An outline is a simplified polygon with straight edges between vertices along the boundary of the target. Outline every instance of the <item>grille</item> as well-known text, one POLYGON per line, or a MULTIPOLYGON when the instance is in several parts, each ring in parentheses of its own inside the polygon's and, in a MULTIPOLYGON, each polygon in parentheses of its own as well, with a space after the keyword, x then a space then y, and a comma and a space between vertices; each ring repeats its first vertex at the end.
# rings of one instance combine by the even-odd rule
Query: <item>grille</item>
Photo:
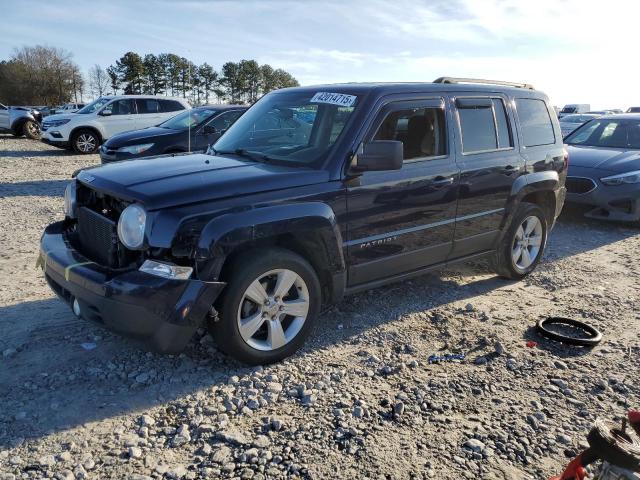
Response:
POLYGON ((116 265, 117 261, 118 240, 117 238, 116 223, 109 219, 85 207, 80 207, 78 214, 78 224, 77 229, 82 251, 87 257, 101 264, 111 266, 116 265))
POLYGON ((567 193, 585 194, 590 192, 596 188, 596 183, 592 179, 580 177, 567 177, 566 182, 567 193))

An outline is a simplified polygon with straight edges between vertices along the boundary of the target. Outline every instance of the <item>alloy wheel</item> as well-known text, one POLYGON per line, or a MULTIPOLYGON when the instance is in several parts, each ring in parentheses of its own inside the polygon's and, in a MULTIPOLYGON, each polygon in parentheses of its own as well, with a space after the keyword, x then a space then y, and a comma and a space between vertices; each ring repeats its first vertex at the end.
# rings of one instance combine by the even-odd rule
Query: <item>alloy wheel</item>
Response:
POLYGON ((262 351, 271 351, 279 349, 294 339, 300 332, 307 318, 309 311, 309 292, 307 286, 302 277, 292 270, 284 269, 275 269, 261 275, 248 286, 241 299, 237 314, 237 324, 241 337, 249 346, 262 351))
POLYGON ((80 151, 84 153, 89 153, 95 150, 96 146, 96 138, 90 134, 84 133, 79 135, 76 141, 77 146, 80 151))
POLYGON ((525 270, 531 266, 537 259, 541 251, 543 236, 543 228, 542 223, 537 216, 532 215, 524 219, 516 231, 512 247, 512 259, 516 267, 521 270, 525 270))

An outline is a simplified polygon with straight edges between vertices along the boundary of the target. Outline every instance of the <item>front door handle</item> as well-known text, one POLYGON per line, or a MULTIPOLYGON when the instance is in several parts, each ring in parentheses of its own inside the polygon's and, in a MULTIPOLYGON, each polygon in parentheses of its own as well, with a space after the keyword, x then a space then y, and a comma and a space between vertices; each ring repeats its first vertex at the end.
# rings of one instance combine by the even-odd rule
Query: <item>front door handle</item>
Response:
POLYGON ((444 186, 453 184, 455 178, 451 177, 447 177, 437 176, 431 183, 432 185, 437 186, 444 186))

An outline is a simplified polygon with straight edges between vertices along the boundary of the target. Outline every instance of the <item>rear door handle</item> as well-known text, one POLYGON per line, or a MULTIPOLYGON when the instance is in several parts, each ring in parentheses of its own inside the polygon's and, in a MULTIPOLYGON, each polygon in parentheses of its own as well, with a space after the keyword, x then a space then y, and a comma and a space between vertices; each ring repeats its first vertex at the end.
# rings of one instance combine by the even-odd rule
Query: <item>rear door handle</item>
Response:
POLYGON ((512 165, 508 165, 504 167, 503 166, 502 171, 506 173, 512 172, 518 169, 516 167, 512 165))
POLYGON ((430 183, 435 186, 444 186, 453 184, 455 178, 451 177, 446 177, 438 176, 430 183))

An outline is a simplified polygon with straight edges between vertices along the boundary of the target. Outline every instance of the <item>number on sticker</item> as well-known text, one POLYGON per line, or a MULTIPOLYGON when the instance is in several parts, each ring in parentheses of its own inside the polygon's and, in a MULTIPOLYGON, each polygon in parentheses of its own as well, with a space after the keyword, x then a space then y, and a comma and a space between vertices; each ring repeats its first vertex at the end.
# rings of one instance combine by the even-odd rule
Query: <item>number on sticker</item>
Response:
POLYGON ((337 105, 347 107, 353 106, 357 98, 356 96, 338 93, 322 92, 317 92, 310 101, 312 103, 321 103, 337 105))

